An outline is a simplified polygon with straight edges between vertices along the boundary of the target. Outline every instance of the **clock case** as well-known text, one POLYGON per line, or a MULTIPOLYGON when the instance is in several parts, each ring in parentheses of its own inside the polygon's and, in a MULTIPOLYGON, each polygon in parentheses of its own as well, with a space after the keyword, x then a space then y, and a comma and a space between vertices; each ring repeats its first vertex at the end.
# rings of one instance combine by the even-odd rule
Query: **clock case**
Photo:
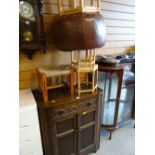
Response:
MULTIPOLYGON (((24 2, 27 2, 32 5, 32 6, 34 10, 35 21, 34 22, 24 18, 23 17, 19 15, 19 49, 20 51, 25 53, 29 59, 32 59, 33 55, 38 51, 43 51, 45 54, 45 50, 46 42, 45 35, 43 21, 43 0, 24 0, 24 2), (27 41, 24 39, 24 35, 23 35, 26 31, 31 32, 33 36, 31 41, 27 41), (29 21, 29 24, 26 24, 26 21, 29 21)), ((23 1, 21 0, 18 2, 23 1)))

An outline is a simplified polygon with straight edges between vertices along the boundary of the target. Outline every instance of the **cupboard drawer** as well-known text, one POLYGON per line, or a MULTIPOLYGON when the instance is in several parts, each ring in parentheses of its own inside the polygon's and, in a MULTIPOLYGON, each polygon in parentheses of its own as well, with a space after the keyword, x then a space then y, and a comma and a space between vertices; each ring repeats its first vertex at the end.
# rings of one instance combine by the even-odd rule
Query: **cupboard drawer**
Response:
POLYGON ((30 126, 37 123, 38 121, 38 117, 36 109, 32 110, 26 111, 21 111, 19 114, 19 126, 21 127, 25 127, 30 126))
POLYGON ((60 117, 62 117, 68 114, 69 112, 70 114, 70 106, 69 105, 65 106, 62 106, 57 108, 51 109, 48 110, 48 115, 50 120, 52 117, 52 119, 56 119, 60 117))
POLYGON ((97 98, 93 98, 89 99, 85 101, 81 102, 83 101, 80 102, 80 107, 83 108, 87 108, 96 107, 97 105, 97 98))
POLYGON ((48 116, 50 120, 52 117, 52 121, 54 119, 60 118, 58 117, 63 117, 69 114, 76 113, 82 110, 82 109, 86 109, 96 107, 97 105, 97 98, 90 98, 92 99, 88 99, 84 101, 80 101, 73 104, 68 105, 64 106, 61 106, 53 109, 49 109, 48 112, 48 116))
POLYGON ((82 126, 95 122, 96 115, 96 111, 94 110, 90 111, 84 111, 80 113, 80 126, 82 126))

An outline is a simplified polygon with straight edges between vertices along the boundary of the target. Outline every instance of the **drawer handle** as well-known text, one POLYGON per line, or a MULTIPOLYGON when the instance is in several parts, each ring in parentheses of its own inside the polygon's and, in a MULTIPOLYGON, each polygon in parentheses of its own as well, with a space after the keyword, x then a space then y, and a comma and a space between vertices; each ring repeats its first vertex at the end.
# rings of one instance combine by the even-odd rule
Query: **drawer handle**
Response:
POLYGON ((58 111, 57 114, 60 115, 64 114, 66 112, 64 111, 66 110, 62 109, 58 111))
POLYGON ((88 113, 86 112, 82 112, 82 115, 86 115, 88 113))
POLYGON ((75 105, 70 107, 73 109, 77 109, 79 107, 75 105))
POLYGON ((93 104, 92 103, 88 103, 90 102, 86 103, 86 106, 89 107, 93 104))

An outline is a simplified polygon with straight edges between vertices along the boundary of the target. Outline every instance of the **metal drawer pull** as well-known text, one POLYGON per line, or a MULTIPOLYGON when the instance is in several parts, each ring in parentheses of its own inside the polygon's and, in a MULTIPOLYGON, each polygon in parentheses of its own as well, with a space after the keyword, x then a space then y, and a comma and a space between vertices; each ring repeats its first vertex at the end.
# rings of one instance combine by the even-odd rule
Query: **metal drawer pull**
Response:
POLYGON ((70 107, 73 109, 77 109, 79 107, 75 105, 74 105, 70 107))
POLYGON ((65 113, 65 111, 66 110, 62 109, 58 111, 57 114, 61 115, 65 113))
POLYGON ((88 113, 86 112, 82 112, 82 115, 86 115, 88 113))
POLYGON ((87 108, 88 107, 92 105, 92 103, 88 103, 90 102, 86 103, 87 108))

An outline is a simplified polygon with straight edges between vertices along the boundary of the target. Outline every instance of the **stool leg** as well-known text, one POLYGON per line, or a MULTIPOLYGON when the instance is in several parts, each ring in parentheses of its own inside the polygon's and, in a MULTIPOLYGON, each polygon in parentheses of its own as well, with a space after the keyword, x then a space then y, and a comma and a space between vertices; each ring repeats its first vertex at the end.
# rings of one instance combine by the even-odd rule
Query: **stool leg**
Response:
POLYGON ((43 85, 42 90, 44 103, 45 102, 49 101, 48 100, 48 96, 47 83, 47 79, 45 75, 43 73, 42 76, 42 81, 43 85))
POLYGON ((95 76, 95 72, 93 70, 92 75, 92 94, 94 94, 94 84, 95 76))
POLYGON ((98 69, 94 72, 96 72, 96 78, 95 87, 96 89, 95 90, 97 91, 98 79, 98 69))
POLYGON ((70 76, 70 95, 73 96, 74 94, 74 70, 72 66, 71 68, 71 69, 70 73, 71 71, 70 76))
POLYGON ((78 88, 78 96, 80 96, 80 72, 77 72, 77 76, 78 80, 77 78, 78 88))
POLYGON ((89 85, 88 73, 86 73, 86 84, 89 85))

